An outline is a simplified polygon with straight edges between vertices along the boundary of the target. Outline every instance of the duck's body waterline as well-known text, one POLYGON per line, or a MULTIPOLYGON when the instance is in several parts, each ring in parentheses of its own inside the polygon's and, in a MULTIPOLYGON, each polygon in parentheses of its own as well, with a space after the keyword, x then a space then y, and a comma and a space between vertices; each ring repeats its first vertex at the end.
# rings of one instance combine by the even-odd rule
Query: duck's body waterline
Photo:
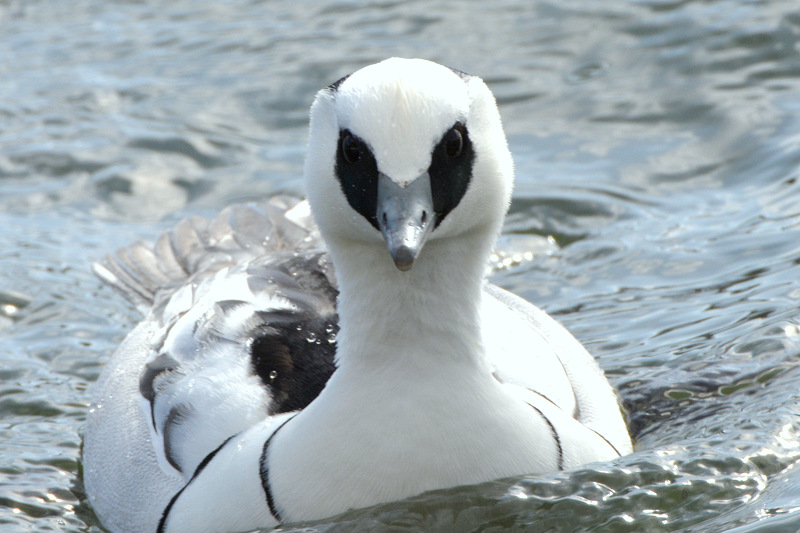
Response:
POLYGON ((98 403, 89 420, 86 435, 86 487, 100 517, 113 531, 236 531, 328 516, 353 508, 404 498, 428 490, 571 467, 629 452, 631 446, 614 394, 597 365, 575 339, 545 313, 485 282, 485 268, 510 198, 512 165, 492 95, 481 80, 420 60, 391 60, 367 68, 319 93, 312 110, 309 154, 305 170, 311 208, 336 271, 307 249, 322 246, 310 221, 291 210, 267 207, 267 247, 251 213, 230 228, 215 220, 203 231, 174 231, 168 261, 151 255, 121 254, 104 274, 109 283, 131 293, 129 274, 169 268, 160 263, 185 265, 169 287, 152 281, 151 315, 119 350, 111 364, 126 375, 103 377, 98 403), (333 344, 299 341, 304 329, 338 319, 334 374, 312 402, 288 402, 300 393, 295 385, 325 382, 333 365, 333 344), (229 408, 219 410, 188 391, 200 383, 209 395, 230 391, 229 408), (408 250, 393 240, 406 223, 419 229, 408 233, 408 250), (261 260, 281 251, 303 250, 300 256, 261 260), (133 409, 141 393, 146 401, 144 410, 133 409), (229 245, 239 239, 263 243, 258 245, 229 245), (130 495, 126 487, 118 475, 131 476, 130 495), (135 372, 147 362, 147 380, 135 372), (286 404, 302 408, 280 415, 286 404), (226 288, 237 286, 239 294, 226 296, 226 288), (142 452, 142 467, 129 456, 142 452), (229 246, 219 263, 219 246, 229 246), (138 418, 129 423, 113 415, 138 418), (127 431, 133 443, 118 436, 127 431))

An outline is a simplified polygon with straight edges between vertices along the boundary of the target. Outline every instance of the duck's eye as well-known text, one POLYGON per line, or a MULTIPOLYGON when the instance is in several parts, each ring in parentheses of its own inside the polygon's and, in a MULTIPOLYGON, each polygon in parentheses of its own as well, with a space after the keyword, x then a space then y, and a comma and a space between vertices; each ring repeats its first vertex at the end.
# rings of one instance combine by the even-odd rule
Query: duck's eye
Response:
POLYGON ((356 163, 362 158, 362 142, 349 132, 347 132, 341 137, 340 147, 341 153, 345 161, 349 163, 356 163))
POLYGON ((445 136, 445 147, 446 153, 449 157, 454 158, 460 156, 463 150, 463 135, 457 127, 453 127, 445 136))

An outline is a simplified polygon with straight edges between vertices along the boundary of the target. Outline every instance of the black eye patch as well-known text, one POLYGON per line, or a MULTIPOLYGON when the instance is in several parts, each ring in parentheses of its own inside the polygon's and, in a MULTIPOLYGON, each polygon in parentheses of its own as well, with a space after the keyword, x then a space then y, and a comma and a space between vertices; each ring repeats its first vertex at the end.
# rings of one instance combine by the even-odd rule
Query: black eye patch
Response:
MULTIPOLYGON (((458 121, 444 134, 432 151, 431 163, 428 170, 431 182, 432 199, 437 217, 435 228, 457 206, 467 190, 471 179, 474 151, 466 126, 458 121)), ((378 175, 377 162, 371 149, 365 141, 346 129, 340 129, 337 145, 335 171, 341 188, 351 208, 363 216, 374 228, 379 229, 377 218, 377 193, 378 175)))
POLYGON ((436 228, 444 219, 460 202, 467 190, 472 176, 472 168, 474 160, 474 150, 466 126, 460 122, 456 122, 444 135, 432 152, 432 159, 429 171, 434 209, 437 215, 436 228))
POLYGON ((360 214, 378 230, 377 211, 377 195, 378 173, 376 160, 369 146, 361 139, 346 129, 340 129, 336 152, 335 172, 343 192, 351 208, 360 214))

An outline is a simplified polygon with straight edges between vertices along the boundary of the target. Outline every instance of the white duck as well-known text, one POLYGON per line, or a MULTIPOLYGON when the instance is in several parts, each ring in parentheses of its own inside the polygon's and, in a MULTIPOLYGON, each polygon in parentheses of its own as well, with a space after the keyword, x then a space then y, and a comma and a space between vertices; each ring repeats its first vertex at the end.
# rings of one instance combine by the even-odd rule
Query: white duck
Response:
POLYGON ((570 334, 543 311, 486 281, 486 267, 511 197, 513 168, 495 101, 483 80, 424 60, 394 59, 368 66, 320 91, 311 109, 310 142, 305 171, 308 203, 278 197, 265 204, 231 207, 211 222, 191 218, 163 235, 152 250, 139 243, 108 258, 95 272, 138 304, 148 317, 124 340, 103 373, 85 430, 84 479, 89 498, 104 525, 114 532, 237 532, 291 521, 322 518, 351 509, 400 499, 426 491, 517 475, 550 472, 629 453, 633 449, 614 392, 594 360, 570 334))

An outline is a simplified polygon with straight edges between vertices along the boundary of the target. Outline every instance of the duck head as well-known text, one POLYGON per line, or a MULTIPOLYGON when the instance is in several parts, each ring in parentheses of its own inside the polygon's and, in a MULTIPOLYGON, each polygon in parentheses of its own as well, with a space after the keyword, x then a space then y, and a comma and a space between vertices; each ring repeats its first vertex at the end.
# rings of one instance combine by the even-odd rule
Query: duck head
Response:
POLYGON ((312 211, 324 237, 332 248, 351 242, 373 243, 388 249, 386 256, 401 271, 409 271, 420 256, 426 243, 478 231, 497 236, 509 204, 513 178, 513 166, 494 97, 481 79, 426 60, 393 58, 361 69, 318 92, 311 110, 309 151, 305 168, 306 187, 312 211))

